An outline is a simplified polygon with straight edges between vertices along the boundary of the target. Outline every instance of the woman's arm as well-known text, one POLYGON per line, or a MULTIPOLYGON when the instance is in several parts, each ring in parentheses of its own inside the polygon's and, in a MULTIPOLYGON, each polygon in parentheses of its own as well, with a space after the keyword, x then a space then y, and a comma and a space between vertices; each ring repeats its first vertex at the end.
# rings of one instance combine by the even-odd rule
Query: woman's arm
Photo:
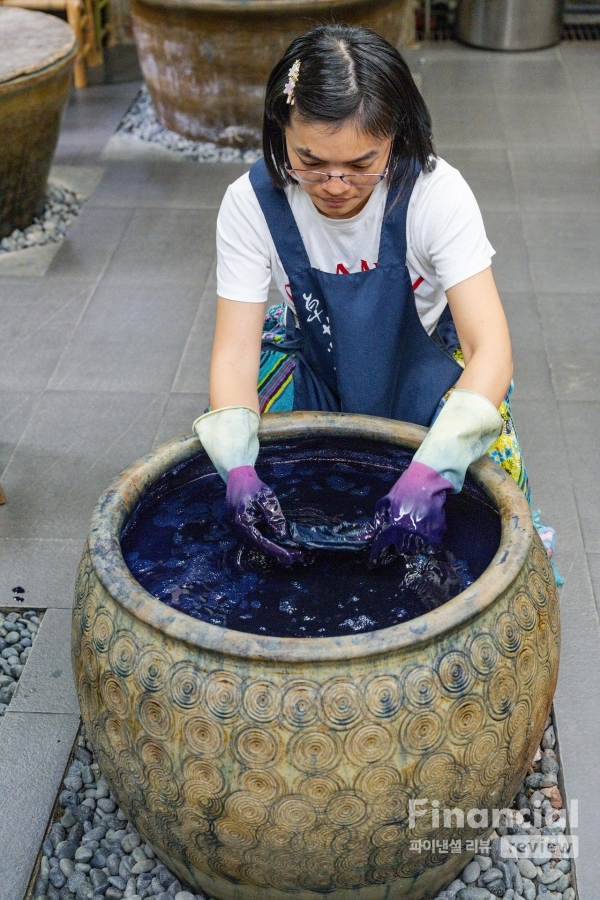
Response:
POLYGON ((494 280, 491 267, 449 288, 446 293, 465 361, 465 369, 457 383, 458 388, 478 393, 490 400, 497 409, 505 396, 512 378, 513 370, 510 336, 506 319, 494 280))
POLYGON ((209 394, 211 409, 216 410, 223 407, 238 406, 248 407, 259 412, 257 387, 260 359, 260 352, 265 309, 265 304, 260 303, 233 301, 219 297, 218 301, 216 325, 211 360, 209 394))

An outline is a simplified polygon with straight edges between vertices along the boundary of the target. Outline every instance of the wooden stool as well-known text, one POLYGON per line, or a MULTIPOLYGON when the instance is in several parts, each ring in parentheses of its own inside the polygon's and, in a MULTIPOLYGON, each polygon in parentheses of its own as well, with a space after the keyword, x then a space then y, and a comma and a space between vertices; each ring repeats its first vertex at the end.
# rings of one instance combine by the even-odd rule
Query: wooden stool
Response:
POLYGON ((102 43, 104 36, 111 36, 110 23, 102 25, 102 9, 109 9, 107 0, 0 0, 0 5, 48 12, 65 11, 69 24, 75 33, 78 48, 74 64, 74 82, 76 88, 87 87, 87 66, 97 66, 103 63, 102 43))
POLYGON ((38 12, 0 6, 0 130, 2 150, 0 154, 0 238, 10 235, 14 229, 25 229, 43 212, 48 176, 58 138, 62 113, 68 97, 72 78, 71 73, 76 50, 75 36, 69 25, 57 17, 38 12))

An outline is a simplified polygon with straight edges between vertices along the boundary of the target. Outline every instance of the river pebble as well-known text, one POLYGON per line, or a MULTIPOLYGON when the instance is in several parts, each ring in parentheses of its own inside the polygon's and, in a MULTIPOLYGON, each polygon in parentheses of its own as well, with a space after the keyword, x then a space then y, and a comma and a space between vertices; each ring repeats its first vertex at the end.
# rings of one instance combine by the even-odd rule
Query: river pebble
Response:
POLYGON ((205 896, 191 892, 162 864, 119 808, 95 762, 91 745, 80 735, 70 766, 63 780, 61 796, 70 802, 60 810, 60 819, 51 825, 43 841, 41 862, 33 894, 35 900, 150 900, 206 900, 205 896))
POLYGON ((0 717, 3 716, 15 692, 40 624, 43 613, 37 610, 16 610, 8 613, 0 611, 0 717))
POLYGON ((462 880, 468 885, 476 882, 481 872, 481 869, 477 861, 473 860, 467 866, 462 873, 462 880))
POLYGON ((46 203, 42 215, 29 226, 22 230, 16 229, 8 236, 0 240, 0 256, 7 253, 61 240, 79 213, 84 201, 72 191, 64 187, 49 183, 46 196, 46 203))
POLYGON ((572 884, 571 863, 568 858, 562 858, 561 849, 557 846, 551 859, 541 856, 519 856, 519 843, 513 844, 510 849, 516 858, 503 858, 501 838, 506 835, 524 835, 521 852, 525 852, 527 836, 560 834, 567 831, 566 812, 563 808, 563 800, 557 785, 560 766, 557 756, 555 727, 550 718, 546 722, 541 745, 536 752, 533 763, 513 804, 514 815, 500 818, 501 823, 493 833, 488 848, 481 849, 461 872, 458 878, 436 896, 433 900, 479 900, 500 898, 507 900, 574 900, 577 894, 572 884))
POLYGON ((230 126, 217 135, 214 141, 192 141, 164 127, 158 120, 147 87, 143 85, 118 127, 117 134, 127 134, 146 142, 157 144, 195 162, 242 162, 250 164, 262 156, 260 131, 241 126, 230 126))

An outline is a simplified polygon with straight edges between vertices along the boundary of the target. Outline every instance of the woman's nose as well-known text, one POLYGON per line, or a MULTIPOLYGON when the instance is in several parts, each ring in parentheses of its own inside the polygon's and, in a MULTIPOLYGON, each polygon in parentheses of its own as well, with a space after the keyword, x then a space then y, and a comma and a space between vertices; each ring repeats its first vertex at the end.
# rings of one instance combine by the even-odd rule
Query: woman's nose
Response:
POLYGON ((338 195, 342 194, 348 190, 348 185, 344 183, 340 177, 334 176, 329 179, 324 185, 325 190, 332 195, 338 195))

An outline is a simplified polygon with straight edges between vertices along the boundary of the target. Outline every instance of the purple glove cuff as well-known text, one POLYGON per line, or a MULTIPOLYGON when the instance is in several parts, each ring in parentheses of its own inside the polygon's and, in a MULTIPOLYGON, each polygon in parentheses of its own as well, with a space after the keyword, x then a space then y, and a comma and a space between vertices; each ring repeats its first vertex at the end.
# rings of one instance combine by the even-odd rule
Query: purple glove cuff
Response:
POLYGON ((258 476, 253 466, 248 465, 234 468, 229 471, 227 477, 226 502, 226 518, 232 525, 239 538, 246 543, 288 565, 300 559, 302 555, 300 548, 290 540, 287 524, 276 495, 258 476))
POLYGON ((379 561, 384 550, 391 545, 404 552, 414 552, 418 543, 417 538, 428 544, 440 542, 446 528, 444 508, 447 491, 453 491, 453 485, 436 471, 425 464, 413 461, 394 485, 388 494, 379 501, 376 508, 375 519, 376 536, 372 544, 371 563, 379 561))
POLYGON ((400 500, 407 497, 415 497, 431 498, 443 491, 454 491, 453 484, 429 466, 414 460, 408 467, 392 488, 388 496, 400 500))
POLYGON ((227 477, 226 497, 227 507, 236 507, 246 496, 248 498, 257 493, 265 486, 258 476, 254 466, 246 465, 248 466, 240 466, 229 471, 227 477))

